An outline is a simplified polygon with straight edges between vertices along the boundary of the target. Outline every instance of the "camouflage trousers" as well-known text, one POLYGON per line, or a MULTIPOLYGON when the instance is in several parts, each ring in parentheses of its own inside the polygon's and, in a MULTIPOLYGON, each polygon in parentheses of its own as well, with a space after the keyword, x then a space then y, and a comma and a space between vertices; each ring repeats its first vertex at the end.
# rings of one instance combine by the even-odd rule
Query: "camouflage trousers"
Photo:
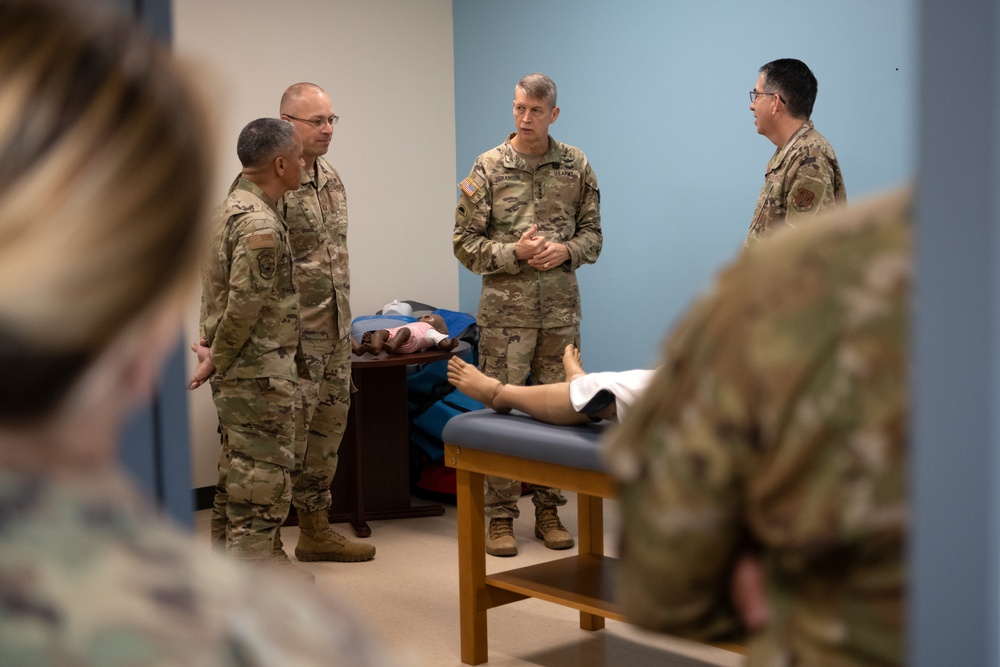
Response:
POLYGON ((287 517, 291 500, 293 472, 301 463, 305 448, 302 425, 301 393, 297 382, 275 378, 220 379, 212 382, 213 398, 219 415, 221 436, 221 447, 212 523, 213 541, 219 541, 220 531, 225 533, 226 554, 242 559, 261 559, 270 555, 275 533, 287 517))
MULTIPOLYGON (((579 325, 557 328, 483 327, 480 332, 479 351, 481 370, 487 375, 507 384, 524 385, 530 373, 532 384, 543 384, 565 381, 565 374, 562 360, 566 344, 580 345, 579 325)), ((520 515, 517 503, 521 493, 521 481, 486 475, 484 483, 485 499, 485 515, 489 518, 516 518, 520 515)), ((528 485, 533 492, 532 503, 540 509, 565 505, 567 501, 558 489, 534 485, 528 485)))
POLYGON ((337 468, 339 447, 346 427, 350 403, 351 386, 351 343, 349 336, 339 340, 331 351, 326 341, 320 346, 305 338, 302 344, 311 379, 302 381, 304 419, 306 434, 306 446, 302 468, 297 475, 292 490, 292 502, 297 509, 309 512, 329 509, 331 502, 330 486, 337 468))

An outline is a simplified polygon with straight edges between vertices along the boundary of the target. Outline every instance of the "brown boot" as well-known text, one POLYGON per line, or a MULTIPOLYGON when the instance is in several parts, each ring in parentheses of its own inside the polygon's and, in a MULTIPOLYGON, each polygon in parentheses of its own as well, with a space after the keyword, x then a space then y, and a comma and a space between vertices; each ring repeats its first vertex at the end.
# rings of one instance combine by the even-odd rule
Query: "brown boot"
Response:
POLYGON ((535 536, 544 540, 545 546, 550 549, 560 550, 574 547, 574 539, 561 523, 555 507, 536 508, 535 536))
POLYGON ((309 562, 318 561, 359 562, 371 560, 375 555, 375 547, 370 544, 352 541, 332 529, 329 524, 326 510, 311 512, 297 509, 300 531, 299 539, 295 549, 295 555, 298 560, 309 562))
POLYGON ((490 519, 486 544, 486 552, 491 555, 500 557, 517 556, 518 549, 512 526, 513 518, 508 517, 490 519))
POLYGON ((303 568, 295 566, 288 557, 284 550, 279 528, 275 535, 269 566, 282 573, 286 576, 290 576, 304 583, 311 584, 315 584, 315 578, 314 574, 303 568))

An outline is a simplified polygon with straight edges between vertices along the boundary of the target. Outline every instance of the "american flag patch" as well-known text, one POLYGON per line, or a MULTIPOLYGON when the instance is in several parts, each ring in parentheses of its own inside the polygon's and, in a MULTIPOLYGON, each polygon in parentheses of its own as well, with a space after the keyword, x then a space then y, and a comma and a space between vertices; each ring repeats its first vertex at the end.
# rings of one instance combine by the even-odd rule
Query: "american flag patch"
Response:
POLYGON ((271 248, 275 247, 275 242, 273 234, 269 233, 265 233, 261 234, 254 234, 249 237, 249 244, 251 249, 271 248))
POLYGON ((478 187, 470 178, 466 178, 458 184, 460 188, 467 196, 472 197, 478 189, 478 187))

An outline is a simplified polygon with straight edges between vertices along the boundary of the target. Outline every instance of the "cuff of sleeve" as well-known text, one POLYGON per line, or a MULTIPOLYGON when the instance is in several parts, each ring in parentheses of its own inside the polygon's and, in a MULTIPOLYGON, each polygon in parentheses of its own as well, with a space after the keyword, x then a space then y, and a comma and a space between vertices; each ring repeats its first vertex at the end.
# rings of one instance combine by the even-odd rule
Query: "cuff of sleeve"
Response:
POLYGON ((505 271, 512 274, 520 273, 522 266, 522 261, 517 259, 515 253, 516 244, 507 244, 502 248, 500 256, 501 264, 505 271))
POLYGON ((215 367, 215 374, 220 376, 226 372, 234 359, 229 358, 222 354, 219 354, 213 347, 212 352, 212 360, 215 367))

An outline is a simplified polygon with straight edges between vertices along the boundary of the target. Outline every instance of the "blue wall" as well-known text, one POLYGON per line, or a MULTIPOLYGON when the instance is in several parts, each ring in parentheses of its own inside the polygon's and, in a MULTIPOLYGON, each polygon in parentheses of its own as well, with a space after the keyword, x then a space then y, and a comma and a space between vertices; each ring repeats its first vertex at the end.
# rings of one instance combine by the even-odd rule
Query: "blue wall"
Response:
MULTIPOLYGON (((456 182, 467 175, 478 154, 501 143, 514 126, 510 108, 517 79, 536 70, 551 75, 559 88, 560 117, 550 130, 553 136, 586 151, 601 184, 605 247, 598 263, 579 270, 584 312, 582 340, 585 365, 590 371, 652 366, 659 357, 659 346, 668 329, 698 291, 706 287, 716 269, 740 250, 774 145, 756 133, 748 98, 763 63, 783 56, 805 60, 819 79, 819 93, 812 119, 837 151, 851 200, 902 183, 913 176, 916 83, 914 43, 916 11, 911 1, 895 0, 824 3, 772 2, 665 0, 508 0, 501 2, 454 0, 457 159, 456 182)), ((481 278, 460 267, 460 309, 476 313, 481 278)))

